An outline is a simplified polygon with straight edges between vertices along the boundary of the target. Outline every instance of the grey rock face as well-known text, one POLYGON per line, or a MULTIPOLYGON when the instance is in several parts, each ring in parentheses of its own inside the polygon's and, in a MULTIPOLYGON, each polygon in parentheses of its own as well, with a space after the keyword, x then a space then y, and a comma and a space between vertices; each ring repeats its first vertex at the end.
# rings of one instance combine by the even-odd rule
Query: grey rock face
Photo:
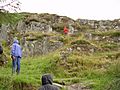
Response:
MULTIPOLYGON (((79 31, 81 34, 81 27, 82 25, 86 25, 90 26, 92 30, 99 30, 99 32, 105 32, 110 30, 113 29, 116 31, 120 31, 120 20, 112 20, 114 21, 106 20, 107 21, 103 20, 99 21, 94 20, 80 19, 76 21, 64 16, 53 15, 49 14, 31 14, 33 15, 28 15, 24 20, 20 20, 17 24, 13 26, 9 24, 7 25, 1 25, 0 28, 0 41, 4 40, 7 41, 8 45, 11 45, 14 37, 18 37, 18 38, 23 49, 24 56, 33 55, 37 55, 46 54, 55 50, 63 46, 63 42, 61 41, 60 40, 61 37, 56 35, 57 36, 48 36, 44 34, 48 34, 53 33, 56 34, 61 34, 63 31, 64 26, 67 26, 69 30, 69 34, 77 34, 79 31), (41 33, 45 35, 41 36, 38 34, 41 33), (13 30, 15 31, 13 35, 13 30), (57 27, 55 26, 58 25, 57 27)), ((88 33, 84 32, 85 36, 88 40, 102 41, 106 40, 108 42, 120 42, 120 37, 112 37, 112 38, 105 36, 96 36, 91 33, 88 33)), ((84 48, 87 46, 79 46, 78 45, 77 50, 82 51, 86 51, 84 48)), ((95 52, 96 50, 97 49, 93 47, 93 48, 88 47, 89 51, 91 52, 95 52)))
POLYGON ((114 21, 106 20, 98 20, 100 21, 93 20, 81 19, 76 20, 80 22, 79 23, 83 25, 87 25, 91 26, 91 29, 98 29, 104 31, 111 30, 112 29, 116 30, 120 30, 120 19, 112 20, 114 21))
POLYGON ((7 40, 8 38, 8 32, 12 29, 10 25, 9 24, 7 25, 2 24, 0 28, 0 40, 7 40))
POLYGON ((53 42, 50 41, 52 37, 43 37, 43 39, 41 40, 29 41, 25 41, 24 45, 22 45, 23 49, 23 55, 25 56, 32 55, 30 56, 38 55, 42 55, 46 54, 50 52, 52 52, 59 48, 63 46, 63 43, 59 41, 55 40, 57 41, 53 42))

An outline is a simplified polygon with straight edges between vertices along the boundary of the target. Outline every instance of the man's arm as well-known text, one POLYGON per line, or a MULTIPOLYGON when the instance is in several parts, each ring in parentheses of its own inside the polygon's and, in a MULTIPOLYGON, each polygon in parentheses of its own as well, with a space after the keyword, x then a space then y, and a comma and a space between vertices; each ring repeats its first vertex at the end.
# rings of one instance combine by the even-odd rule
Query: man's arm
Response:
POLYGON ((11 55, 12 59, 15 59, 15 47, 17 46, 13 45, 12 46, 11 51, 11 55))

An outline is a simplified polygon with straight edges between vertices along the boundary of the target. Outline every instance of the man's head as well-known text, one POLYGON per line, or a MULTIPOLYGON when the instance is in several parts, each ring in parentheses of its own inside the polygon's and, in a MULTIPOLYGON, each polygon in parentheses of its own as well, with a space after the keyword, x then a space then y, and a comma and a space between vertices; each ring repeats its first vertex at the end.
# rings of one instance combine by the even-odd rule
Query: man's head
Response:
POLYGON ((15 43, 19 44, 19 41, 16 39, 12 42, 15 43))
POLYGON ((42 85, 51 84, 52 86, 53 81, 52 76, 50 74, 46 74, 42 76, 42 85))

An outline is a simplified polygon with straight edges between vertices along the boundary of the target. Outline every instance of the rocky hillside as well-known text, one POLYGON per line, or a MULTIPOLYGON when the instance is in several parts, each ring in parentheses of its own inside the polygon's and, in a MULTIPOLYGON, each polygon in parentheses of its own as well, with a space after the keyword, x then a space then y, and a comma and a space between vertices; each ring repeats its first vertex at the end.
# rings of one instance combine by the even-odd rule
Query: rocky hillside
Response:
POLYGON ((92 52, 108 50, 119 50, 120 48, 120 19, 112 20, 114 21, 106 20, 107 21, 103 20, 99 21, 93 20, 80 19, 76 20, 76 21, 68 17, 64 16, 59 16, 54 14, 42 13, 44 14, 28 13, 21 13, 20 15, 24 16, 23 17, 23 18, 13 25, 14 24, 1 24, 0 29, 0 41, 6 46, 10 46, 6 48, 8 48, 9 49, 12 43, 14 38, 18 38, 23 49, 24 56, 27 56, 32 55, 30 56, 46 54, 53 51, 57 50, 59 48, 63 47, 67 43, 71 44, 71 48, 82 52, 85 51, 90 53, 92 52), (74 38, 74 40, 67 40, 67 39, 64 35, 63 30, 64 26, 67 26, 69 29, 69 33, 70 39, 74 38))
POLYGON ((63 31, 64 26, 67 26, 69 29, 69 35, 71 35, 71 37, 74 37, 78 35, 82 35, 82 38, 86 39, 83 41, 75 41, 70 44, 81 43, 86 43, 87 41, 87 44, 83 45, 83 44, 78 47, 75 45, 72 47, 82 50, 86 49, 85 51, 89 50, 89 51, 93 52, 97 50, 101 50, 101 48, 103 48, 107 50, 108 47, 112 45, 114 50, 116 49, 118 50, 120 39, 120 20, 118 19, 112 21, 108 20, 107 21, 101 20, 102 21, 88 20, 80 19, 76 20, 76 21, 72 19, 65 16, 60 16, 53 14, 43 13, 45 14, 38 14, 32 13, 34 14, 27 13, 23 13, 21 14, 25 17, 13 25, 8 24, 6 25, 2 24, 0 27, 0 40, 5 43, 9 46, 12 44, 13 38, 17 37, 20 41, 21 46, 22 44, 24 54, 22 55, 26 56, 31 55, 45 54, 49 52, 53 51, 65 45, 66 38, 64 38, 63 31), (90 41, 95 41, 95 43, 99 43, 99 45, 100 46, 91 44, 90 41))
POLYGON ((120 19, 116 19, 112 21, 110 20, 99 20, 101 21, 94 20, 80 19, 76 20, 81 23, 83 25, 89 25, 91 29, 99 29, 101 31, 116 30, 120 30, 120 19))
MULTIPOLYGON (((54 74, 57 78, 63 78, 64 80, 62 81, 56 80, 57 83, 63 83, 66 85, 68 85, 72 83, 77 83, 79 84, 67 86, 69 87, 67 88, 85 88, 80 90, 83 90, 90 89, 95 86, 90 84, 94 82, 94 81, 82 86, 82 84, 87 83, 79 79, 82 78, 93 78, 97 77, 97 79, 100 78, 105 78, 101 80, 100 86, 101 85, 105 84, 102 82, 106 80, 112 80, 108 78, 104 79, 107 77, 100 77, 108 71, 109 71, 109 67, 115 62, 120 59, 120 19, 112 20, 114 21, 106 20, 97 21, 95 20, 90 20, 82 19, 74 20, 68 17, 64 16, 59 16, 54 14, 42 13, 44 14, 28 13, 20 13, 21 18, 17 23, 11 24, 1 24, 0 27, 0 42, 2 43, 4 50, 4 54, 0 55, 0 65, 6 64, 8 65, 6 68, 2 69, 1 76, 0 78, 5 75, 10 74, 10 69, 11 69, 9 64, 10 56, 10 47, 12 43, 14 38, 16 38, 19 40, 23 50, 23 56, 29 59, 30 60, 25 60, 21 62, 23 63, 22 70, 23 68, 22 74, 19 79, 21 80, 21 82, 17 82, 17 80, 13 80, 14 83, 13 88, 14 86, 19 89, 18 90, 25 87, 23 90, 30 86, 26 82, 29 82, 28 78, 25 77, 30 74, 30 78, 35 79, 33 81, 30 79, 30 82, 33 83, 37 82, 40 83, 38 80, 40 75, 47 72, 47 71, 54 74), (69 31, 68 35, 64 35, 63 31, 65 25, 69 30, 69 31), (39 56, 46 56, 41 58, 41 57, 33 59, 28 58, 30 56, 30 57, 39 56), (7 69, 9 71, 3 71, 7 69), (18 85, 17 87, 16 83, 16 81, 18 85), (68 78, 69 79, 64 79, 64 78, 68 78), (7 60, 8 60, 8 64, 7 64, 7 60), (26 83, 23 85, 21 84, 26 83), (34 73, 37 72, 36 74, 34 73), (75 77, 76 79, 73 78, 75 77)), ((119 71, 119 70, 113 68, 113 71, 115 75, 116 77, 116 72, 119 71), (114 71, 115 69, 116 71, 115 73, 114 71)), ((1 78, 1 82, 2 84, 2 80, 1 78)), ((32 84, 30 87, 32 88, 32 84)), ((33 90, 33 89, 29 89, 29 90, 33 90)), ((4 88, 4 83, 3 86, 4 88)), ((105 89, 108 90, 110 89, 105 89)))

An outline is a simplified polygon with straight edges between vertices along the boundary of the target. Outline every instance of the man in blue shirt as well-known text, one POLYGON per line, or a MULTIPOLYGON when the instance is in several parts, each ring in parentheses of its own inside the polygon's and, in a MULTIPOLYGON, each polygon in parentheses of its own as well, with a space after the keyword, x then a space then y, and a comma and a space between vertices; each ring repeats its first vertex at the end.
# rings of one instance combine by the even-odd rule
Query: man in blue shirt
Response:
POLYGON ((18 40, 14 40, 13 44, 12 45, 11 51, 12 63, 12 73, 13 75, 16 71, 18 75, 20 72, 20 61, 22 57, 22 50, 20 44, 19 46, 19 41, 18 40), (17 69, 16 67, 17 65, 17 69))

